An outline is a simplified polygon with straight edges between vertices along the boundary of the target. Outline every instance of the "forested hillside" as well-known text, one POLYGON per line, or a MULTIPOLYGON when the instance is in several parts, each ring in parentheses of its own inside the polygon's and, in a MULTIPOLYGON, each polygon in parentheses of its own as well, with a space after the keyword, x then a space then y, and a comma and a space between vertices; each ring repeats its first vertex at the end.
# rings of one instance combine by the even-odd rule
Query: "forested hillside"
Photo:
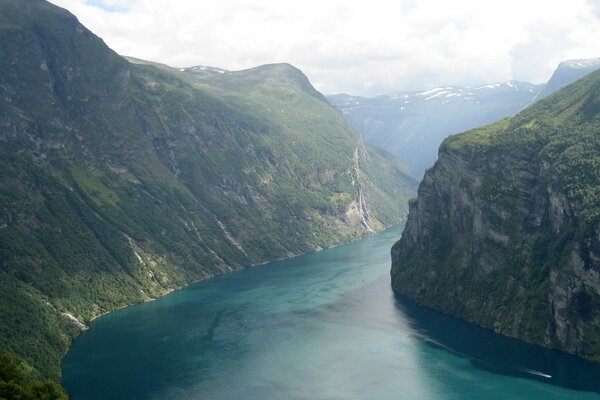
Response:
POLYGON ((188 284, 221 273, 350 241, 399 221, 406 213, 406 201, 414 192, 414 181, 406 175, 404 167, 390 155, 364 146, 358 135, 298 70, 286 64, 271 65, 203 80, 183 71, 152 65, 133 64, 113 52, 71 14, 42 0, 0 0, 0 257, 0 344, 25 361, 29 376, 59 378, 59 362, 73 336, 93 318, 126 305, 151 299, 188 284))

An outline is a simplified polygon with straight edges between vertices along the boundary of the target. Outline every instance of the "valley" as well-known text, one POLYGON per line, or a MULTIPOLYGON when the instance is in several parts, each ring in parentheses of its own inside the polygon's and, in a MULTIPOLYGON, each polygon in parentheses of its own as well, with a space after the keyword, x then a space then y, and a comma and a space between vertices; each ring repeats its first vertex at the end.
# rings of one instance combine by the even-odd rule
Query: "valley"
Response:
POLYGON ((600 58, 583 58, 600 52, 595 39, 597 10, 585 1, 554 13, 583 27, 551 34, 553 47, 533 40, 545 31, 528 14, 547 15, 555 5, 509 17, 500 27, 480 3, 445 8, 430 2, 387 4, 294 4, 283 1, 249 5, 233 0, 211 4, 179 1, 167 4, 150 0, 0 0, 0 400, 130 399, 351 399, 408 397, 412 399, 595 399, 600 397, 600 125, 600 58))

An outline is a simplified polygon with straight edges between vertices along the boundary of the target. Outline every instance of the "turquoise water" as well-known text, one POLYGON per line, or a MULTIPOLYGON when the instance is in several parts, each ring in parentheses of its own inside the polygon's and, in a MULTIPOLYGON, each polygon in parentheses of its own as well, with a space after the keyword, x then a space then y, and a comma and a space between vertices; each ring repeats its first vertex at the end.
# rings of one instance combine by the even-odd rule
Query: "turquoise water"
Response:
POLYGON ((221 276, 192 286, 152 302, 134 306, 105 316, 95 321, 91 329, 76 339, 63 364, 63 382, 73 400, 94 399, 356 399, 600 399, 600 365, 504 338, 474 326, 416 306, 392 293, 389 284, 389 249, 402 232, 399 226, 352 244, 221 276))

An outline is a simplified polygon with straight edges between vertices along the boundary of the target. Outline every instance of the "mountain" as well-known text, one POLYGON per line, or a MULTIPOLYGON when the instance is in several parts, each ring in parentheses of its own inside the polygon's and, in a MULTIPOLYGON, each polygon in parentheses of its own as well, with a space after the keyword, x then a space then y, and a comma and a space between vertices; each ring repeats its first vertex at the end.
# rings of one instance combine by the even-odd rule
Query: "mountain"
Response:
POLYGON ((548 96, 565 86, 600 68, 600 58, 593 58, 589 59, 569 60, 560 63, 548 82, 544 86, 537 94, 533 100, 536 101, 548 96))
MULTIPOLYGON (((200 78, 216 74, 222 74, 232 72, 216 67, 214 67, 199 65, 191 67, 183 68, 176 69, 180 72, 184 72, 196 75, 200 78)), ((128 56, 124 56, 125 59, 134 64, 147 65, 151 65, 169 71, 175 71, 176 68, 163 64, 137 58, 128 56)))
POLYGON ((363 144, 358 134, 310 83, 299 70, 287 64, 269 65, 238 72, 210 69, 209 73, 195 73, 202 68, 178 69, 139 60, 133 63, 116 54, 68 12, 41 0, 0 0, 0 267, 0 345, 23 360, 30 376, 59 378, 59 362, 72 338, 95 317, 130 304, 148 300, 180 287, 228 271, 351 241, 400 221, 407 214, 406 200, 413 195, 416 184, 393 155, 363 144))
POLYGON ((395 291, 423 305, 472 322, 505 335, 600 362, 600 174, 600 71, 596 71, 526 109, 515 116, 485 127, 450 137, 441 144, 438 161, 426 174, 418 189, 418 199, 411 202, 409 216, 403 236, 392 248, 392 286, 395 291))
POLYGON ((529 105, 542 86, 521 82, 511 81, 477 87, 463 87, 447 86, 420 92, 409 92, 372 98, 344 95, 327 96, 330 102, 340 109, 351 124, 359 130, 367 143, 389 150, 409 166, 413 176, 421 178, 426 168, 432 166, 436 158, 438 146, 447 136, 484 125, 514 114, 529 105))

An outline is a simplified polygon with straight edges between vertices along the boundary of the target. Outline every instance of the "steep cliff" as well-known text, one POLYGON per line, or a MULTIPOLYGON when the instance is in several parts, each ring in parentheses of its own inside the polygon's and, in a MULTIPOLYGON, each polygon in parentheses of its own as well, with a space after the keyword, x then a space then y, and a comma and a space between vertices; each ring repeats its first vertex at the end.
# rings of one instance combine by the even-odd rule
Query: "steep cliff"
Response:
POLYGON ((600 359, 600 72, 595 72, 563 89, 513 117, 488 126, 448 138, 440 147, 438 161, 426 174, 418 189, 418 198, 412 201, 404 236, 392 248, 392 284, 395 291, 425 306, 465 319, 502 334, 595 360, 600 359))
POLYGON ((216 72, 217 76, 200 76, 164 66, 135 64, 117 55, 66 11, 41 0, 0 0, 0 243, 0 344, 26 361, 30 370, 57 379, 59 362, 71 337, 94 317, 129 304, 144 301, 190 283, 224 272, 353 240, 400 220, 407 211, 402 201, 413 193, 413 182, 399 162, 390 155, 364 146, 357 133, 296 68, 285 64, 265 66, 242 72, 216 72))

